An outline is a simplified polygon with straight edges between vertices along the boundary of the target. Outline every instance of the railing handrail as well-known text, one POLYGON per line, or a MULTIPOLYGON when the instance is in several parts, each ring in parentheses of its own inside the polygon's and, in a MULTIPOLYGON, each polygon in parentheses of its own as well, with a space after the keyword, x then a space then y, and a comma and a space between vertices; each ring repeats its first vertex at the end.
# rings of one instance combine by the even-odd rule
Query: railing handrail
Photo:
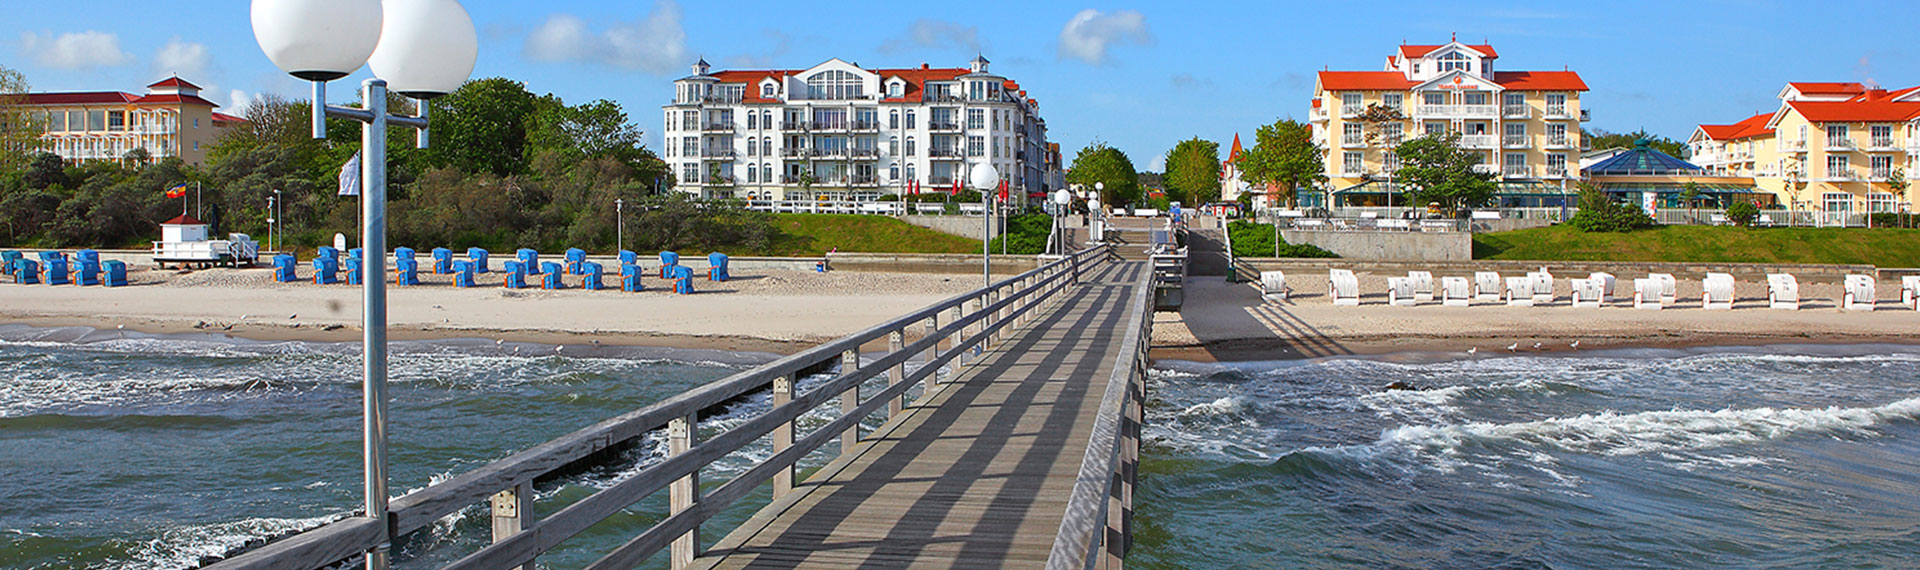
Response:
POLYGON ((1124 556, 1132 538, 1123 533, 1109 533, 1112 519, 1110 509, 1116 504, 1131 513, 1133 481, 1128 476, 1136 469, 1147 351, 1145 347, 1152 321, 1152 301, 1151 272, 1142 272, 1128 307, 1130 323, 1121 344, 1137 350, 1122 350, 1116 355, 1075 484, 1069 496, 1067 511, 1056 534, 1046 566, 1047 570, 1092 569, 1102 558, 1102 550, 1117 559, 1124 556), (1113 534, 1119 534, 1122 544, 1109 544, 1106 538, 1113 534))
MULTIPOLYGON (((504 491, 511 491, 606 449, 622 445, 750 393, 758 392, 782 378, 797 381, 802 372, 843 358, 871 341, 903 335, 908 327, 975 302, 976 309, 947 323, 934 322, 924 337, 863 366, 856 362, 830 381, 793 396, 793 400, 645 468, 628 479, 574 503, 535 524, 456 561, 447 568, 517 566, 676 481, 683 481, 712 461, 755 442, 806 413, 919 354, 932 352, 936 355, 910 375, 899 371, 900 381, 720 487, 700 494, 693 508, 671 514, 609 556, 644 558, 760 485, 807 454, 858 425, 859 421, 990 337, 1076 280, 1102 246, 1080 250, 1059 260, 746 371, 732 375, 554 439, 390 501, 387 525, 395 538, 424 528, 437 520, 504 491), (944 352, 936 350, 940 341, 952 339, 944 352), (1037 292, 1041 297, 1020 303, 1037 292)), ((344 559, 322 557, 343 551, 351 555, 374 547, 382 538, 377 521, 351 516, 206 566, 218 570, 314 568, 344 559)))

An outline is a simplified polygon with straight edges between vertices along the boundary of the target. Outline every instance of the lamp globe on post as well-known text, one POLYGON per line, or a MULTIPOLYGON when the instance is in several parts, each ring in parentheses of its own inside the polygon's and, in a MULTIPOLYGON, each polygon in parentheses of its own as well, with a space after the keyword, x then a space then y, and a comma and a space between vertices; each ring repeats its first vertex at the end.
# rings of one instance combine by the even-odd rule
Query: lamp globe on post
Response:
MULTIPOLYGON (((469 13, 455 0, 387 0, 384 4, 386 12, 384 26, 377 48, 367 63, 374 75, 388 82, 387 89, 418 101, 418 117, 427 119, 430 100, 455 91, 469 78, 477 60, 477 34, 469 13)), ((430 131, 424 128, 417 131, 417 148, 427 148, 430 131)))
POLYGON ((1066 255, 1065 238, 1061 229, 1063 225, 1059 220, 1068 214, 1073 193, 1065 189, 1058 189, 1052 194, 1053 212, 1053 234, 1057 237, 1050 246, 1056 248, 1055 254, 1066 255))
POLYGON ((251 21, 256 41, 271 61, 284 72, 313 83, 312 127, 314 139, 325 138, 325 82, 349 76, 365 64, 379 43, 383 25, 383 13, 381 0, 254 0, 251 4, 251 21))
POLYGON ((983 204, 989 206, 985 209, 983 217, 983 276, 987 287, 991 287, 990 256, 991 222, 993 214, 992 208, 993 198, 991 191, 1000 179, 999 171, 989 163, 982 162, 973 167, 969 175, 969 183, 974 189, 982 194, 983 204))

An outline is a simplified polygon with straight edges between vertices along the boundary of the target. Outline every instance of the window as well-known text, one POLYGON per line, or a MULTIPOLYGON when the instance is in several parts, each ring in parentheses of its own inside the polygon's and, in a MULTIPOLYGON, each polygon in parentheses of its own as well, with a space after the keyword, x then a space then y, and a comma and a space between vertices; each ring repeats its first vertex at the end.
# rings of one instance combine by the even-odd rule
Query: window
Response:
POLYGON ((1523 146, 1528 144, 1528 140, 1527 127, 1525 123, 1508 122, 1503 124, 1504 136, 1503 145, 1510 146, 1523 146))
POLYGON ((1883 180, 1891 176, 1893 156, 1874 156, 1870 158, 1870 166, 1873 178, 1883 180))
POLYGON ((76 132, 81 132, 87 130, 85 127, 85 112, 76 110, 67 112, 67 131, 76 132))
POLYGON ((900 168, 899 164, 889 165, 888 176, 888 181, 900 180, 900 168))
POLYGON ((695 157, 699 156, 700 150, 699 146, 700 142, 698 137, 689 136, 682 139, 682 156, 687 157, 695 157))
POLYGON ((863 98, 863 81, 856 75, 850 72, 839 70, 830 70, 814 74, 805 80, 808 90, 808 98, 819 100, 847 100, 863 98))
POLYGON ((1555 153, 1546 155, 1547 161, 1548 176, 1567 176, 1567 164, 1568 162, 1567 155, 1555 153))
POLYGON ((889 84, 888 91, 888 97, 902 97, 904 93, 904 83, 897 81, 889 84))
POLYGON ((758 113, 748 112, 746 126, 749 129, 753 129, 758 128, 757 123, 758 113))
POLYGON ((1404 141, 1404 125, 1395 121, 1394 123, 1387 123, 1382 126, 1386 146, 1396 146, 1400 144, 1404 141))
POLYGON ((1489 104, 1489 93, 1482 91, 1469 91, 1463 93, 1463 103, 1467 105, 1475 105, 1484 106, 1489 104))
POLYGON ((769 163, 762 163, 760 168, 762 180, 767 183, 772 183, 776 182, 773 172, 774 171, 769 163))
POLYGON ((1362 152, 1345 152, 1343 156, 1343 173, 1348 176, 1358 176, 1364 173, 1364 165, 1363 167, 1364 156, 1362 152))
POLYGON ((766 83, 761 86, 761 98, 774 98, 777 93, 777 86, 773 83, 766 83))
POLYGON ((1546 126, 1547 131, 1548 145, 1555 146, 1566 146, 1570 143, 1567 140, 1567 128, 1565 124, 1554 123, 1546 126))
POLYGON ((985 114, 983 109, 969 109, 967 113, 967 129, 981 129, 985 127, 985 114))
POLYGON ((1516 170, 1516 167, 1524 168, 1526 164, 1526 159, 1527 155, 1524 153, 1505 153, 1503 157, 1503 163, 1508 171, 1516 170))
POLYGON ((200 128, 200 119, 196 117, 193 122, 193 128, 198 129, 200 128))
POLYGON ((1343 109, 1351 109, 1356 113, 1362 106, 1362 94, 1358 93, 1343 93, 1341 97, 1343 109))
MULTIPOLYGON (((906 140, 906 150, 905 155, 911 157, 916 155, 916 145, 914 137, 909 136, 906 140)), ((910 112, 909 116, 911 116, 910 112)))
POLYGON ((1850 215, 1853 209, 1852 195, 1845 193, 1822 193, 1823 210, 1829 215, 1844 220, 1844 216, 1850 215))
POLYGON ((1896 211, 1896 204, 1894 195, 1890 193, 1878 192, 1873 192, 1868 195, 1867 202, 1869 213, 1890 213, 1896 211))
POLYGON ((1403 109, 1404 105, 1404 95, 1400 93, 1387 93, 1382 95, 1383 105, 1389 108, 1397 111, 1403 109))
POLYGON ((968 147, 968 156, 973 157, 981 157, 984 153, 984 137, 976 135, 968 137, 967 145, 968 147))
POLYGON ((1545 96, 1548 115, 1557 116, 1566 116, 1567 112, 1566 107, 1566 95, 1561 93, 1550 93, 1545 96))
POLYGON ((898 109, 890 111, 888 127, 891 130, 896 130, 900 128, 900 112, 898 109))
POLYGON ((907 110, 905 117, 905 128, 910 130, 915 128, 916 119, 915 121, 916 113, 912 110, 907 110))
POLYGON ((1466 55, 1455 52, 1442 55, 1437 60, 1438 71, 1442 73, 1455 70, 1466 71, 1471 71, 1471 59, 1466 55))
POLYGON ((125 130, 126 124, 126 116, 124 111, 110 111, 107 116, 107 126, 108 130, 117 132, 125 130))
POLYGON ((877 128, 878 123, 877 118, 877 110, 869 108, 856 109, 855 119, 857 128, 868 129, 877 128))
POLYGON ((699 121, 699 112, 695 110, 682 110, 681 126, 683 130, 697 130, 700 128, 699 121))
POLYGON ((1839 125, 1828 125, 1826 128, 1827 146, 1831 148, 1846 148, 1850 146, 1848 143, 1849 133, 1849 129, 1847 125, 1841 124, 1839 125))
POLYGON ((1886 125, 1875 125, 1870 127, 1870 131, 1871 143, 1874 148, 1889 148, 1893 147, 1892 136, 1893 130, 1892 126, 1886 125))
POLYGON ((1447 131, 1447 123, 1439 121, 1431 121, 1423 123, 1423 131, 1425 135, 1432 136, 1443 134, 1447 131))
POLYGON ((899 156, 900 146, 900 141, 899 137, 895 136, 889 138, 888 151, 888 156, 899 156))
POLYGON ((1358 123, 1343 123, 1343 145, 1359 145, 1364 144, 1363 125, 1358 123))
POLYGON ((746 170, 747 175, 746 178, 746 182, 751 183, 757 183, 758 181, 757 176, 758 174, 756 169, 749 165, 746 170))
POLYGON ((1383 171, 1390 173, 1397 172, 1401 166, 1401 162, 1396 152, 1390 150, 1383 153, 1383 171))
POLYGON ((698 184, 700 179, 699 174, 699 164, 690 162, 682 164, 682 172, 679 181, 686 184, 698 184))
POLYGON ((1507 92, 1503 94, 1503 104, 1509 107, 1522 106, 1526 105, 1525 94, 1520 92, 1507 92))
POLYGON ((762 153, 763 156, 773 156, 772 140, 771 137, 764 137, 761 139, 762 153))
POLYGON ((1445 105, 1447 96, 1444 92, 1425 92, 1423 95, 1423 101, 1425 105, 1445 105))
POLYGON ((906 178, 910 180, 917 180, 916 167, 914 164, 910 163, 905 166, 906 178))
POLYGON ((1829 179, 1840 179, 1842 180, 1851 178, 1850 157, 1845 155, 1829 155, 1827 158, 1827 175, 1829 179))

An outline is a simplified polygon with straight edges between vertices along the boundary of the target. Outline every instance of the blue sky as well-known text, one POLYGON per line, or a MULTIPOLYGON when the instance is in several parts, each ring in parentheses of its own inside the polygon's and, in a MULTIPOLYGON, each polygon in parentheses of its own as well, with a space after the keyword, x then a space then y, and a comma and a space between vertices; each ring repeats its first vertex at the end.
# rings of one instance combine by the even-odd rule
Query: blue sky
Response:
MULTIPOLYGON (((1892 87, 1920 84, 1920 55, 1909 41, 1920 5, 1910 1, 1846 1, 1831 3, 1753 0, 1618 1, 1544 4, 1535 2, 1190 2, 1138 4, 1064 3, 1046 1, 906 2, 767 3, 574 0, 539 2, 465 0, 479 30, 482 48, 474 76, 505 76, 573 102, 607 98, 622 103, 657 148, 661 105, 672 97, 671 82, 702 56, 719 68, 803 68, 836 56, 871 67, 963 66, 978 50, 1040 100, 1053 137, 1069 154, 1096 139, 1123 149, 1144 169, 1179 140, 1195 136, 1223 142, 1283 116, 1304 119, 1316 70, 1376 70, 1399 43, 1444 43, 1453 32, 1464 41, 1490 41, 1500 52, 1502 70, 1579 70, 1593 89, 1584 99, 1595 120, 1588 127, 1623 132, 1639 128, 1682 139, 1700 122, 1729 123, 1774 107, 1774 96, 1785 81, 1875 81, 1892 87)), ((84 9, 58 2, 19 2, 0 23, 0 65, 26 72, 36 90, 138 90, 173 71, 209 89, 210 98, 223 104, 262 91, 304 97, 305 85, 278 73, 252 39, 246 1, 176 0, 159 10, 152 1, 88 0, 84 9)), ((334 99, 346 99, 358 79, 334 85, 334 99)))

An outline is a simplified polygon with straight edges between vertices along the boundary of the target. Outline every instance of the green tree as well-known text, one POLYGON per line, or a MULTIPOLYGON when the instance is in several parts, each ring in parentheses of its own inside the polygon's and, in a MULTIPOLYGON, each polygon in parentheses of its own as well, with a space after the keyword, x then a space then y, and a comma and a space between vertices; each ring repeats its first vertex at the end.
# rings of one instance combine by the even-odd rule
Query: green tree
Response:
POLYGON ((528 127, 535 114, 538 99, 519 82, 496 77, 471 81, 452 93, 432 101, 433 138, 430 153, 434 165, 454 168, 466 172, 489 172, 502 176, 526 172, 528 127))
POLYGON ((0 65, 0 172, 14 172, 24 167, 40 147, 41 126, 32 121, 26 106, 26 95, 30 88, 26 75, 0 65))
POLYGON ((1729 205, 1726 210, 1727 219, 1738 226, 1747 227, 1757 218, 1759 210, 1751 201, 1741 200, 1729 205))
POLYGON ((1697 215, 1695 210, 1699 201, 1703 194, 1698 183, 1694 181, 1687 181, 1682 185, 1682 189, 1678 196, 1685 203, 1689 213, 1688 216, 1690 221, 1696 221, 1697 215))
POLYGON ((1579 192, 1579 210, 1568 223, 1584 232, 1628 232, 1653 226, 1653 220, 1635 204, 1617 202, 1605 192, 1587 183, 1583 182, 1578 184, 1579 192))
POLYGON ((1401 144, 1395 149, 1403 164, 1395 176, 1407 186, 1410 200, 1415 204, 1438 203, 1450 217, 1465 208, 1479 207, 1491 202, 1499 189, 1493 174, 1475 170, 1481 159, 1478 153, 1460 148, 1458 132, 1417 137, 1401 144))
POLYGON ((1104 204, 1111 206, 1142 203, 1145 193, 1138 182, 1138 176, 1133 164, 1124 152, 1108 146, 1103 142, 1097 141, 1078 152, 1066 176, 1066 182, 1089 188, 1104 184, 1101 198, 1104 204))
MULTIPOLYGON (((1909 205, 1912 203, 1911 198, 1907 195, 1907 191, 1910 186, 1909 182, 1905 177, 1903 169, 1896 168, 1889 173, 1886 184, 1892 194, 1902 200, 1905 200, 1909 205)), ((1903 227, 1910 225, 1904 220, 1901 225, 1903 227)))
POLYGON ((1675 157, 1685 158, 1688 151, 1687 145, 1681 141, 1653 134, 1642 129, 1629 133, 1613 133, 1603 130, 1583 131, 1582 140, 1588 141, 1593 149, 1603 149, 1614 148, 1631 149, 1636 146, 1637 141, 1644 140, 1654 149, 1675 157))
POLYGON ((1221 164, 1219 156, 1219 144, 1196 137, 1178 143, 1167 155, 1164 183, 1170 198, 1183 200, 1189 207, 1216 201, 1221 193, 1221 164))
POLYGON ((1289 119, 1280 119, 1274 123, 1259 127, 1256 132, 1255 145, 1242 151, 1239 165, 1243 180, 1255 188, 1273 186, 1283 192, 1288 207, 1296 207, 1298 203, 1298 189, 1305 187, 1311 187, 1327 180, 1321 151, 1312 143, 1312 129, 1310 125, 1289 119))

